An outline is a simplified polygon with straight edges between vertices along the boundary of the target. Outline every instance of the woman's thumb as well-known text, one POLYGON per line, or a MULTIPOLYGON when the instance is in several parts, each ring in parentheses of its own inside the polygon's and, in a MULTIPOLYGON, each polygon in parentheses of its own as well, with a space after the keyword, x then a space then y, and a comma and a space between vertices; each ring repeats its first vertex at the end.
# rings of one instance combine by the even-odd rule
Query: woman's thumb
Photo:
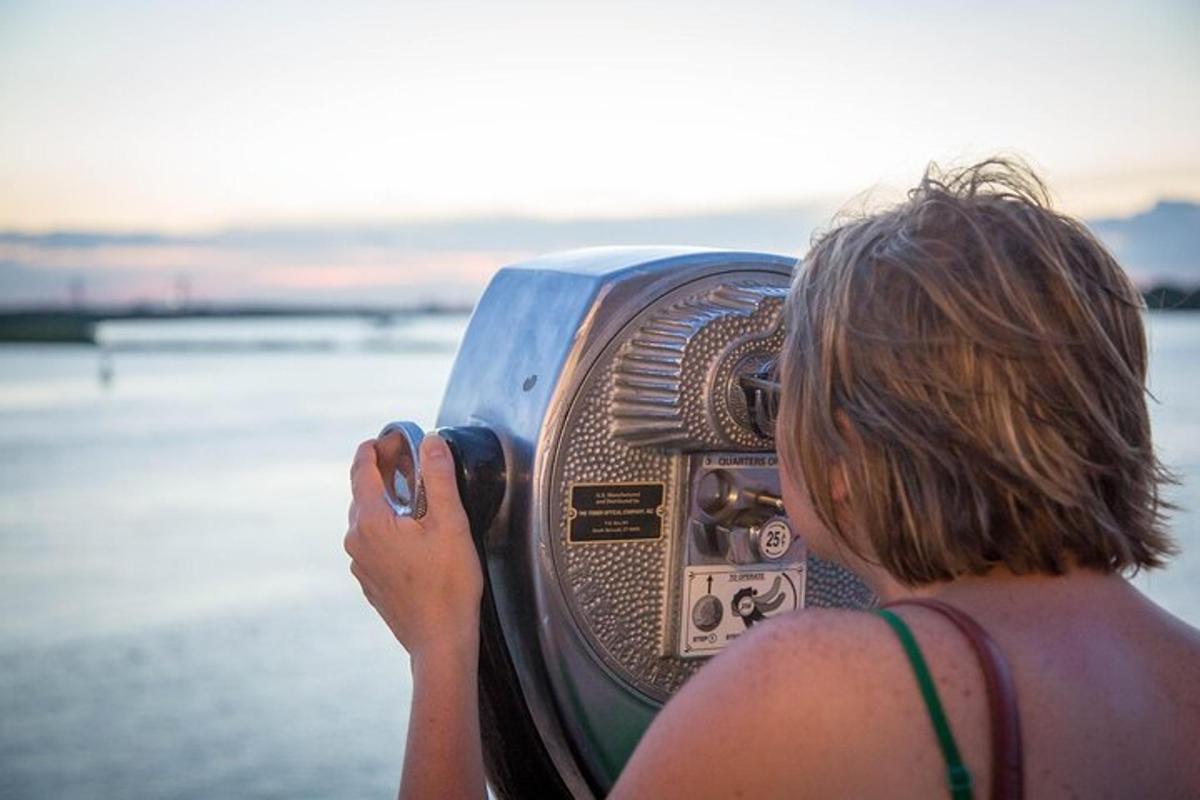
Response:
POLYGON ((420 446, 422 476, 428 512, 439 516, 449 513, 464 515, 456 481, 454 459, 445 440, 436 434, 431 433, 425 436, 420 446))

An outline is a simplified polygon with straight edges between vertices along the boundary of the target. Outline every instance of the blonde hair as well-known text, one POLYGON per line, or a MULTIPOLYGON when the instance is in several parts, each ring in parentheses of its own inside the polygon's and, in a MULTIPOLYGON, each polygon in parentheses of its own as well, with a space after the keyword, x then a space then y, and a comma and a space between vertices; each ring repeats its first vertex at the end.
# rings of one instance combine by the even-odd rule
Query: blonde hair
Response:
POLYGON ((1147 345, 1142 321, 1143 299, 1116 261, 1080 222, 1052 210, 1045 187, 1026 166, 997 158, 946 174, 933 167, 896 208, 844 224, 816 240, 793 282, 786 309, 788 333, 781 359, 780 455, 793 475, 802 476, 819 518, 853 553, 877 561, 896 579, 911 586, 983 572, 1000 563, 1017 573, 1061 574, 1071 563, 1112 572, 1162 566, 1173 551, 1159 487, 1173 479, 1154 454, 1146 398, 1147 345), (831 492, 830 467, 837 462, 843 468, 848 491, 847 512, 858 537, 843 528, 831 492))

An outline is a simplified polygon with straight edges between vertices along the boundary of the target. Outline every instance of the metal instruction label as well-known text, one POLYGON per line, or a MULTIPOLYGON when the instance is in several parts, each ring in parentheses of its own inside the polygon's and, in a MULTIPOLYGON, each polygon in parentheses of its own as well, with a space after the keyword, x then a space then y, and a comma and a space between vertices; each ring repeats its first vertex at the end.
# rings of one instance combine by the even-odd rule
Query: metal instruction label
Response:
POLYGON ((786 567, 685 566, 678 655, 685 657, 709 656, 718 652, 751 627, 771 617, 801 608, 804 604, 806 571, 804 560, 786 567))
POLYGON ((778 465, 778 456, 774 453, 752 453, 732 452, 730 453, 710 453, 703 456, 702 465, 706 468, 741 469, 775 469, 778 465))
POLYGON ((665 491, 665 482, 636 482, 632 483, 575 483, 570 486, 570 504, 568 510, 569 542, 576 543, 631 541, 659 539, 662 535, 665 491))

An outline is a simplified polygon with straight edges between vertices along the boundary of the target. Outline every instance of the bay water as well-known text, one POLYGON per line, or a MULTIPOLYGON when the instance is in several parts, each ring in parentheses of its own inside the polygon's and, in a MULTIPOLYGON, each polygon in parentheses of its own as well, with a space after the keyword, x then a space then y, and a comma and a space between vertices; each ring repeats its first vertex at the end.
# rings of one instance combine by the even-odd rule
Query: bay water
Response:
MULTIPOLYGON (((347 470, 356 445, 393 418, 408 418, 431 427, 466 317, 430 316, 400 319, 391 325, 336 319, 166 321, 106 323, 99 332, 105 347, 10 345, 0 347, 0 798, 381 798, 395 795, 411 694, 407 657, 361 596, 341 547, 349 498, 347 470)), ((1183 507, 1172 526, 1184 552, 1167 570, 1135 578, 1147 594, 1195 626, 1200 620, 1200 314, 1150 315, 1154 432, 1161 454, 1183 480, 1169 495, 1183 507)))

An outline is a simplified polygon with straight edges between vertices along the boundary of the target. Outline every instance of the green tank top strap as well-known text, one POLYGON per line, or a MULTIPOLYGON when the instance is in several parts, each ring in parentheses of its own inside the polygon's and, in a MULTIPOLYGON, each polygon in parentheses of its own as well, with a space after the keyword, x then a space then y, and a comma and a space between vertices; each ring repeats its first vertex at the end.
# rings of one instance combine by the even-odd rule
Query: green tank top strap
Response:
POLYGON ((930 717, 945 763, 950 796, 954 800, 970 800, 974 796, 971 774, 963 762, 926 662, 910 629, 900 617, 888 609, 878 609, 874 612, 883 619, 897 635, 913 670, 923 699, 930 717))

